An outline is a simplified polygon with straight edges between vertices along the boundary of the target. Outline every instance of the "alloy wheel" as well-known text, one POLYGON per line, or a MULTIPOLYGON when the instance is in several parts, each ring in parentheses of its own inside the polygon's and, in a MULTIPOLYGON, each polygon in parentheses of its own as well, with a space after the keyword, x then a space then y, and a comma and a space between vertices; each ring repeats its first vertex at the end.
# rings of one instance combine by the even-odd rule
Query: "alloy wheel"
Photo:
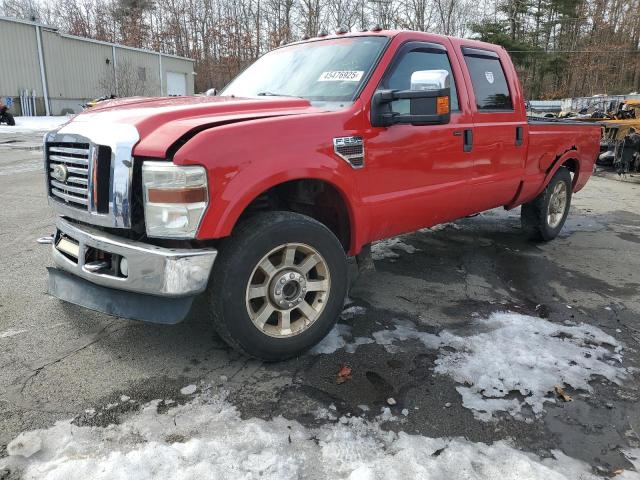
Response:
POLYGON ((330 290, 331 282, 327 263, 317 250, 308 245, 299 243, 286 243, 275 248, 268 253, 258 262, 249 279, 246 291, 246 305, 247 311, 254 325, 265 334, 274 337, 283 338, 298 335, 309 328, 321 314, 327 302, 330 290))

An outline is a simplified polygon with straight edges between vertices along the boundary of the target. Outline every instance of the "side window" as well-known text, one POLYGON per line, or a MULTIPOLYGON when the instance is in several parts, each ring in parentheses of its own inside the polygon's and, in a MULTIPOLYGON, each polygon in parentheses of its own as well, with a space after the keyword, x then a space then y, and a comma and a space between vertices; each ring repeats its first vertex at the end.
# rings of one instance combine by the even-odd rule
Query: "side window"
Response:
MULTIPOLYGON (((455 111, 459 110, 459 106, 455 81, 446 51, 436 51, 418 48, 405 53, 393 67, 393 70, 385 78, 381 88, 389 89, 408 90, 411 85, 411 76, 414 72, 424 70, 432 70, 439 69, 448 71, 450 76, 450 99, 451 111, 455 111)), ((409 114, 409 100, 397 100, 392 103, 392 111, 402 114, 409 114)))
POLYGON ((472 49, 463 49, 465 60, 471 79, 476 100, 478 110, 513 110, 513 105, 505 74, 499 59, 493 52, 487 52, 487 56, 480 54, 470 54, 466 51, 472 49))

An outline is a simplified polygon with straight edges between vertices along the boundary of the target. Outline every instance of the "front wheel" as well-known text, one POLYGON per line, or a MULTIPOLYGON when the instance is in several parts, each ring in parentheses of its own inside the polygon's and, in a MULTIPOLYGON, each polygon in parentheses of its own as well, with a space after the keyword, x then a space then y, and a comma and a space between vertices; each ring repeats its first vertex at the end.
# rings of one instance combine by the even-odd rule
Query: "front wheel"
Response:
POLYGON ((562 166, 554 175, 545 189, 532 201, 521 206, 521 220, 522 228, 531 239, 547 241, 554 239, 560 232, 566 220, 571 205, 572 181, 569 171, 562 166))
POLYGON ((266 212, 250 218, 238 226, 231 237, 225 240, 221 246, 207 294, 212 319, 220 336, 234 348, 248 355, 268 361, 281 360, 300 354, 317 343, 328 334, 339 316, 347 290, 347 261, 342 245, 329 229, 312 218, 292 212, 266 212))

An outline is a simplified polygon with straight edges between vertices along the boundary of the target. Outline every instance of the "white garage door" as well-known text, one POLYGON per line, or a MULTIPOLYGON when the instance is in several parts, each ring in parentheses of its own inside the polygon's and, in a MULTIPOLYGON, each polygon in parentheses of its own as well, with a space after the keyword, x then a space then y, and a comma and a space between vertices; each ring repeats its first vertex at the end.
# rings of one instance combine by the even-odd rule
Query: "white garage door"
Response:
POLYGON ((167 72, 167 96, 181 96, 186 95, 186 74, 182 73, 171 72, 167 72))

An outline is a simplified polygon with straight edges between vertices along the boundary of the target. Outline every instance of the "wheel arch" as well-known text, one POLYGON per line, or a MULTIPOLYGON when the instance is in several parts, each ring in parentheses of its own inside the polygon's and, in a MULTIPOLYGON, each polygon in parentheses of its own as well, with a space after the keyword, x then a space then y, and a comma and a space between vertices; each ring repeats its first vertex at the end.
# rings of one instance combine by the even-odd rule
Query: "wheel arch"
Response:
POLYGON ((359 239, 357 235, 359 221, 357 211, 350 196, 347 192, 347 187, 331 179, 315 176, 298 176, 294 178, 284 179, 278 178, 268 182, 264 182, 248 190, 247 194, 226 208, 214 237, 223 237, 231 235, 239 222, 259 212, 279 210, 296 212, 304 214, 321 222, 334 233, 349 254, 356 254, 360 248, 359 239))
POLYGON ((580 154, 577 147, 574 146, 557 155, 555 159, 546 170, 544 180, 536 195, 545 189, 557 171, 562 167, 567 168, 572 175, 572 190, 575 190, 576 184, 578 180, 580 171, 580 154))

